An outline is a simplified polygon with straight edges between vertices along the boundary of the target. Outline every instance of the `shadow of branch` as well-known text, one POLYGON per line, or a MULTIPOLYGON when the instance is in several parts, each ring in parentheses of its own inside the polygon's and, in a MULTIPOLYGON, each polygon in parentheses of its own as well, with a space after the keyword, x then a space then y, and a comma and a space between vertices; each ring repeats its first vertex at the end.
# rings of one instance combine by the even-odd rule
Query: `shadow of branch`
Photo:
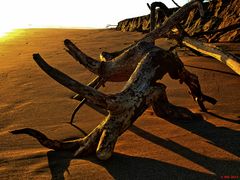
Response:
MULTIPOLYGON (((203 173, 186 168, 152 159, 148 158, 130 156, 118 153, 114 153, 112 157, 107 161, 101 161, 95 158, 91 157, 87 157, 81 158, 92 162, 99 165, 105 168, 111 176, 115 179, 138 179, 140 180, 161 178, 162 179, 192 179, 196 180, 205 179, 212 179, 216 176, 212 175, 203 173)), ((48 159, 50 171, 52 176, 52 180, 64 180, 64 173, 68 171, 71 160, 79 160, 76 158, 72 158, 74 157, 70 154, 63 152, 49 151, 47 155, 48 155, 48 159)), ((90 179, 94 177, 88 177, 87 173, 82 176, 87 177, 90 179)), ((79 164, 79 169, 81 169, 81 164, 79 164)), ((73 177, 76 178, 82 178, 80 177, 73 177)))
POLYGON ((238 116, 239 119, 232 119, 218 115, 218 114, 211 112, 206 112, 206 113, 219 119, 221 119, 232 123, 239 124, 240 124, 240 116, 239 118, 238 116))
POLYGON ((236 156, 240 157, 240 150, 239 152, 240 147, 239 138, 240 140, 240 135, 239 131, 223 127, 219 127, 203 119, 202 115, 197 113, 195 113, 197 118, 194 121, 186 123, 180 120, 172 119, 165 119, 169 122, 186 130, 206 139, 210 141, 208 142, 236 156))
MULTIPOLYGON (((105 168, 114 179, 154 179, 158 178, 165 179, 211 179, 218 178, 222 175, 232 175, 240 173, 240 162, 238 161, 219 159, 208 157, 193 151, 173 141, 163 139, 133 125, 129 130, 134 133, 153 143, 166 148, 173 152, 178 154, 187 159, 207 169, 215 175, 207 174, 172 164, 153 159, 141 157, 137 157, 116 153, 113 154, 112 158, 105 162, 99 160, 92 156, 83 157, 80 159, 84 159, 96 164, 100 165, 105 168)), ((223 149, 236 155, 239 155, 239 145, 237 141, 237 137, 239 140, 239 133, 230 129, 218 127, 202 119, 189 123, 185 123, 178 121, 168 120, 170 122, 196 134, 209 140, 213 144, 223 149)), ((74 158, 73 153, 50 151, 47 153, 49 166, 53 180, 59 179, 64 180, 64 173, 67 172, 70 165, 71 160, 78 160, 78 158, 74 158)), ((88 175, 83 174, 85 178, 88 175)), ((80 161, 78 166, 81 166, 80 161)))
POLYGON ((134 133, 153 143, 163 147, 182 156, 191 161, 204 167, 213 173, 217 175, 217 177, 228 174, 232 175, 235 174, 239 174, 240 170, 240 161, 217 159, 206 156, 203 155, 193 151, 175 142, 170 140, 166 140, 152 134, 146 131, 135 126, 132 126, 130 130, 134 133))

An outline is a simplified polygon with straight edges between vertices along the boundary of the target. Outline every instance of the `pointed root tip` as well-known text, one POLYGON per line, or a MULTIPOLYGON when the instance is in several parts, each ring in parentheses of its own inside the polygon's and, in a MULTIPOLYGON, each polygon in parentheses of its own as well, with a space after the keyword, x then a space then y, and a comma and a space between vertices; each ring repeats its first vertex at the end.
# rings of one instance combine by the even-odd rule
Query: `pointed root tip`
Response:
POLYGON ((208 102, 214 105, 218 102, 217 101, 215 98, 205 95, 203 95, 203 100, 208 102))
POLYGON ((11 131, 8 133, 15 134, 25 134, 27 130, 27 128, 23 128, 25 129, 20 129, 11 131))
POLYGON ((39 53, 34 53, 33 56, 34 61, 35 60, 40 56, 39 53))
POLYGON ((33 58, 36 63, 41 67, 46 66, 46 65, 49 66, 40 55, 41 54, 35 53, 37 54, 33 54, 33 58))
POLYGON ((65 45, 72 43, 69 39, 65 39, 64 42, 65 45))
POLYGON ((35 53, 34 55, 33 53, 33 59, 39 66, 40 62, 44 62, 44 61, 40 55, 39 53, 35 53))
POLYGON ((214 106, 217 102, 217 100, 213 98, 211 102, 209 103, 212 103, 214 106))

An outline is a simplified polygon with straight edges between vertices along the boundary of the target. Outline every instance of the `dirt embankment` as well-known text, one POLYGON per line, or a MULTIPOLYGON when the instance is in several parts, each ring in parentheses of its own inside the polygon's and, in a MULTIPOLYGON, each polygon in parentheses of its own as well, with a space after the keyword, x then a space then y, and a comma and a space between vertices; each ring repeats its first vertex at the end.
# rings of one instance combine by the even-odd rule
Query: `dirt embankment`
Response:
MULTIPOLYGON (((208 3, 204 3, 205 14, 203 18, 201 18, 197 10, 192 10, 189 15, 185 22, 182 23, 188 33, 191 35, 208 31, 208 33, 204 35, 206 39, 210 42, 240 42, 240 7, 239 9, 240 0, 213 0, 208 3), (228 30, 232 28, 234 30, 228 30)), ((124 31, 129 31, 148 32, 150 28, 150 15, 146 15, 138 17, 126 19, 118 23, 117 30, 124 31)), ((164 19, 162 13, 158 10, 156 14, 157 23, 158 25, 162 23, 164 19)), ((173 12, 177 10, 177 8, 172 8, 171 11, 173 12)))

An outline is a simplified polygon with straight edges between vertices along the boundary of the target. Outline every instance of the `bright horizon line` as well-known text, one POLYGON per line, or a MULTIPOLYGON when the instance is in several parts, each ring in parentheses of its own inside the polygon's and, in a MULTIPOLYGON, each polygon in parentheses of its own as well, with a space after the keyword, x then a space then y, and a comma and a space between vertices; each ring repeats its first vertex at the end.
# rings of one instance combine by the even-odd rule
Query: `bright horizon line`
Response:
MULTIPOLYGON (((92 29, 101 29, 106 28, 107 24, 116 25, 121 21, 125 19, 146 15, 150 13, 150 12, 146 4, 148 3, 150 4, 156 0, 123 0, 119 1, 107 0, 80 0, 33 0, 6 0, 1 3, 0 20, 0 36, 4 33, 8 32, 14 29, 44 28, 65 28, 92 29)), ((170 0, 161 0, 169 7, 175 7, 174 3, 170 0)), ((174 0, 181 6, 188 2, 188 0, 174 0)))

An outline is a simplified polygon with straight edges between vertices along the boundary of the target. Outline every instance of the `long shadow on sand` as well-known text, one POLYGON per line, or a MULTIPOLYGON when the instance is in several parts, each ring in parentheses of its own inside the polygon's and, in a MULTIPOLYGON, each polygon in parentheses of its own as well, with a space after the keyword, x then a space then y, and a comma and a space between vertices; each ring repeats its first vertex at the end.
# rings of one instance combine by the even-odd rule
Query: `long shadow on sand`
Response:
MULTIPOLYGON (((202 179, 212 179, 216 178, 216 176, 195 171, 186 168, 163 162, 152 159, 140 157, 135 157, 117 153, 114 153, 112 157, 108 161, 104 162, 100 161, 92 157, 84 158, 82 159, 88 160, 105 168, 114 179, 124 179, 130 180, 135 179, 139 180, 144 179, 142 180, 149 179, 191 179, 195 180, 202 179)), ((49 151, 47 154, 48 156, 49 166, 52 176, 52 180, 64 180, 64 172, 67 171, 73 156, 64 152, 49 151)), ((87 177, 87 175, 83 173, 83 177, 87 177)), ((78 170, 81 172, 81 165, 78 170)), ((70 178, 71 176, 70 172, 69 174, 70 178)), ((92 178, 91 176, 87 178, 92 178)))
MULTIPOLYGON (((65 152, 49 151, 47 154, 48 159, 48 163, 52 177, 52 180, 64 180, 64 173, 67 172, 68 172, 68 168, 72 159, 74 158, 73 154, 69 152, 65 152)), ((81 169, 80 166, 79 169, 81 169)))
POLYGON ((240 173, 240 161, 227 160, 211 158, 198 153, 191 150, 175 142, 170 140, 166 140, 152 134, 146 131, 135 126, 131 127, 131 131, 147 140, 148 140, 153 143, 163 147, 171 151, 176 153, 189 160, 207 169, 211 172, 215 174, 219 178, 224 175, 239 175, 240 173))
POLYGON ((239 124, 240 124, 240 117, 236 117, 239 119, 232 119, 218 115, 218 114, 211 112, 205 112, 208 114, 219 119, 227 121, 232 123, 239 124))
MULTIPOLYGON (((185 158, 207 169, 215 175, 206 174, 186 168, 172 164, 148 158, 130 156, 122 154, 115 153, 112 158, 105 162, 100 161, 92 156, 87 158, 83 157, 82 159, 88 160, 105 168, 114 179, 196 179, 216 179, 224 175, 240 175, 240 161, 217 159, 205 156, 183 146, 173 141, 163 139, 133 125, 129 130, 134 133, 153 143, 168 149, 169 150, 180 155, 185 158)), ((212 144, 237 156, 240 156, 240 146, 239 142, 240 136, 239 132, 229 129, 221 127, 218 127, 202 119, 188 123, 174 120, 167 120, 170 122, 202 137, 208 140, 212 144)), ((71 153, 63 152, 50 151, 47 153, 49 166, 52 175, 52 179, 64 179, 64 172, 68 171, 71 160, 77 160, 71 153)), ((81 171, 81 167, 79 167, 79 171, 81 171)))
POLYGON ((198 118, 196 120, 186 123, 187 122, 183 122, 180 120, 170 119, 166 120, 171 123, 195 134, 208 140, 209 143, 218 147, 236 156, 240 157, 240 145, 239 141, 240 139, 240 135, 239 131, 236 131, 228 128, 222 127, 218 127, 211 123, 203 119, 201 115, 197 115, 198 118))
MULTIPOLYGON (((195 152, 173 141, 163 139, 137 127, 133 126, 130 130, 136 134, 153 143, 166 148, 207 169, 215 175, 206 174, 172 164, 148 158, 136 157, 115 153, 111 159, 105 162, 100 161, 93 157, 81 158, 87 160, 88 160, 104 167, 114 179, 196 179, 214 179, 219 178, 224 175, 239 175, 240 171, 240 161, 236 161, 211 158, 195 152)), ((228 151, 238 155, 239 146, 237 146, 238 143, 235 144, 231 141, 236 141, 239 136, 236 132, 228 129, 216 127, 208 122, 197 121, 192 123, 174 123, 203 137, 210 140, 214 144, 228 151)), ((64 152, 49 151, 47 155, 52 176, 52 179, 64 179, 64 172, 67 171, 72 159, 78 160, 72 154, 64 152)), ((81 171, 81 167, 79 167, 79 171, 81 171)))

